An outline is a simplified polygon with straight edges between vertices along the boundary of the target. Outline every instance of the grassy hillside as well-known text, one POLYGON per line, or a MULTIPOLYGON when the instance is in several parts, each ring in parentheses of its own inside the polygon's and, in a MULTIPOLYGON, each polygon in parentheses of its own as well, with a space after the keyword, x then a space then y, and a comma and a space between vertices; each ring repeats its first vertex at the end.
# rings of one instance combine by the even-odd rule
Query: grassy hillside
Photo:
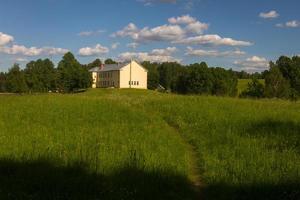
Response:
POLYGON ((259 101, 217 97, 183 96, 136 90, 92 90, 86 93, 70 95, 0 96, 0 199, 176 199, 196 199, 199 194, 195 187, 200 185, 202 199, 296 199, 300 197, 300 125, 300 104, 281 101, 263 100, 259 101))
MULTIPOLYGON (((240 94, 245 90, 248 88, 248 83, 251 82, 251 79, 239 79, 238 82, 238 87, 237 85, 238 89, 238 94, 240 94)), ((263 84, 265 83, 264 79, 259 79, 259 82, 263 84)))

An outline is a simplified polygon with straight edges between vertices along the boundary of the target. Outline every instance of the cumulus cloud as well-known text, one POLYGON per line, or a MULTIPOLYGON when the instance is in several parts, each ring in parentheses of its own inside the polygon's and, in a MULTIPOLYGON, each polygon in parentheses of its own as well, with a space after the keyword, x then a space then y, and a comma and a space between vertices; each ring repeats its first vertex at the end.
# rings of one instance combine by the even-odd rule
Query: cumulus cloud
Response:
POLYGON ((195 18, 194 18, 189 15, 184 15, 176 18, 174 17, 168 19, 168 21, 170 24, 185 25, 186 25, 185 29, 187 32, 201 34, 206 30, 208 29, 209 25, 210 24, 204 23, 203 23, 199 21, 195 18))
POLYGON ((11 55, 16 55, 31 56, 50 55, 55 55, 67 53, 69 50, 61 48, 51 47, 27 47, 23 45, 13 44, 9 44, 12 43, 14 41, 14 37, 10 35, 0 32, 0 53, 3 53, 11 55))
POLYGON ((121 43, 115 42, 117 43, 113 43, 111 46, 112 49, 117 49, 120 44, 121 43))
POLYGON ((259 17, 266 19, 273 19, 279 17, 279 14, 276 12, 278 11, 272 10, 268 12, 263 12, 259 14, 259 17))
POLYGON ((216 34, 202 35, 204 31, 209 28, 209 24, 203 23, 192 17, 188 15, 184 15, 179 17, 173 17, 168 19, 169 24, 158 26, 153 28, 145 27, 141 29, 132 23, 129 24, 121 30, 116 32, 111 35, 114 37, 128 37, 132 39, 136 43, 145 43, 158 41, 163 42, 169 42, 175 44, 200 45, 213 45, 236 46, 249 46, 254 45, 250 42, 237 40, 230 38, 223 38, 216 34))
POLYGON ((138 43, 134 42, 132 43, 127 44, 127 47, 134 49, 135 49, 140 45, 138 43))
POLYGON ((286 27, 295 28, 299 27, 300 26, 300 22, 296 20, 292 20, 294 21, 290 21, 286 22, 286 27))
POLYGON ((289 21, 285 23, 280 23, 276 24, 276 27, 282 28, 286 28, 284 27, 289 28, 296 28, 300 27, 300 21, 294 20, 290 21, 289 21))
POLYGON ((27 58, 23 58, 19 57, 20 58, 15 58, 14 61, 17 62, 28 62, 28 59, 27 58))
POLYGON ((99 30, 95 31, 85 31, 78 33, 78 36, 87 36, 85 37, 89 36, 98 35, 105 32, 105 30, 99 30))
POLYGON ((183 44, 194 45, 213 45, 222 46, 220 45, 227 46, 249 46, 253 45, 252 43, 247 41, 243 41, 235 40, 231 38, 223 38, 218 35, 202 35, 198 36, 190 37, 175 41, 174 43, 183 44))
POLYGON ((117 32, 112 35, 114 37, 130 37, 137 42, 142 43, 153 41, 170 41, 175 40, 181 38, 185 35, 185 32, 180 26, 176 25, 165 25, 159 26, 152 28, 146 27, 142 29, 137 28, 136 24, 130 23, 125 27, 121 30, 117 32))
POLYGON ((263 57, 255 56, 251 57, 246 59, 247 60, 239 61, 235 61, 234 64, 238 66, 243 70, 244 70, 248 72, 258 72, 263 71, 267 69, 268 69, 269 63, 267 59, 263 57))
POLYGON ((14 37, 10 35, 0 32, 0 46, 3 46, 8 44, 14 40, 14 37))
POLYGON ((177 48, 175 47, 169 47, 165 49, 154 49, 150 52, 125 52, 119 55, 118 59, 121 61, 127 61, 133 59, 135 59, 139 61, 143 61, 160 62, 158 63, 165 62, 179 62, 182 60, 178 59, 175 58, 171 55, 177 51, 177 48))
POLYGON ((194 18, 188 15, 184 15, 182 16, 169 18, 168 21, 171 24, 188 24, 195 23, 197 20, 194 18))
POLYGON ((129 37, 140 43, 154 41, 173 41, 181 39, 185 37, 189 33, 201 34, 208 29, 209 25, 201 22, 194 18, 188 15, 184 15, 179 17, 173 17, 168 19, 169 24, 167 24, 151 28, 147 27, 140 29, 133 23, 130 23, 125 27, 123 29, 112 34, 113 37, 129 37))
POLYGON ((93 47, 86 47, 79 49, 78 55, 79 54, 81 56, 97 56, 105 54, 109 52, 109 49, 107 47, 100 45, 102 44, 98 44, 93 47))
POLYGON ((69 50, 61 48, 49 47, 44 47, 40 48, 36 47, 26 47, 22 45, 11 45, 13 46, 8 46, 0 47, 0 52, 3 53, 13 55, 18 55, 31 56, 50 55, 55 55, 64 54, 68 52, 69 50))
POLYGON ((246 52, 240 50, 228 51, 223 51, 223 52, 216 50, 208 50, 198 49, 194 49, 191 47, 187 47, 187 49, 185 55, 189 56, 198 57, 228 57, 237 56, 241 56, 246 54, 246 52))

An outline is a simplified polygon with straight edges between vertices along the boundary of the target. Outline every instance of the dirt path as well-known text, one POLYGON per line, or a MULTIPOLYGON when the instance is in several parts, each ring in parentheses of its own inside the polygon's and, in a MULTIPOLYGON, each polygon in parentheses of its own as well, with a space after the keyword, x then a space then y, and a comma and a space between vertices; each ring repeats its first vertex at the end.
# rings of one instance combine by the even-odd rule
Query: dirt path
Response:
POLYGON ((193 185, 196 195, 196 199, 203 199, 202 192, 203 186, 204 186, 201 180, 199 172, 200 171, 198 166, 197 163, 197 158, 196 153, 194 147, 185 140, 185 138, 183 138, 180 132, 180 129, 178 125, 174 123, 164 120, 169 127, 174 130, 174 133, 178 134, 178 135, 181 139, 183 145, 185 146, 188 151, 189 161, 189 173, 190 171, 189 178, 193 185))

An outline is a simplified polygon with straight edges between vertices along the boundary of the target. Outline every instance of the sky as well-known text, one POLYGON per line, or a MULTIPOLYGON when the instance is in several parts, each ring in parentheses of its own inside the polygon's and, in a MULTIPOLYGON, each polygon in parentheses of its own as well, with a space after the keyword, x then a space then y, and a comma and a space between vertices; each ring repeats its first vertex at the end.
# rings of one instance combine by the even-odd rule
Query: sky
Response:
POLYGON ((231 68, 235 70, 244 70, 249 72, 262 71, 268 68, 268 61, 275 60, 282 55, 292 56, 300 54, 300 0, 295 0, 84 0, 0 0, 0 71, 7 71, 14 63, 18 63, 24 68, 27 62, 41 58, 50 58, 56 65, 65 53, 71 51, 82 64, 91 62, 97 58, 103 59, 112 58, 120 62, 132 59, 140 61, 148 60, 154 62, 176 61, 185 64, 206 61, 209 66, 231 68))

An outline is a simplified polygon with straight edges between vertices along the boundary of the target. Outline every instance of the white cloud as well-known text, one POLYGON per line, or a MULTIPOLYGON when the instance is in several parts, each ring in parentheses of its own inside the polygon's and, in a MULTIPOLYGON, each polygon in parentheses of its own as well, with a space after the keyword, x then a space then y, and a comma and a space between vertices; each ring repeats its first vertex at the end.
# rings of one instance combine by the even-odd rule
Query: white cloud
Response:
POLYGON ((0 52, 3 53, 13 55, 17 55, 31 56, 50 55, 55 55, 64 54, 68 52, 69 50, 61 48, 49 47, 44 47, 40 48, 36 47, 29 47, 29 48, 22 45, 14 45, 10 46, 0 47, 0 52))
POLYGON ((276 24, 276 27, 282 28, 286 28, 284 27, 289 28, 296 28, 300 27, 300 21, 294 20, 290 21, 289 21, 285 23, 280 23, 276 24))
POLYGON ((269 12, 263 12, 259 14, 260 17, 266 19, 273 19, 279 17, 279 13, 278 15, 277 11, 273 10, 269 12))
POLYGON ((234 64, 238 66, 243 70, 247 71, 248 72, 254 72, 263 71, 268 69, 269 63, 267 59, 263 57, 254 56, 252 57, 245 59, 247 60, 239 61, 235 61, 234 64))
POLYGON ((142 29, 138 29, 136 25, 132 23, 131 23, 125 27, 121 30, 117 32, 112 35, 114 37, 130 37, 135 41, 141 43, 143 43, 153 41, 169 41, 176 40, 182 38, 185 34, 185 32, 180 26, 176 25, 164 25, 153 28, 146 27, 142 29))
POLYGON ((201 36, 197 36, 186 38, 179 40, 178 40, 173 43, 183 44, 194 45, 214 45, 221 46, 219 45, 230 46, 249 46, 253 45, 252 43, 247 41, 243 41, 235 40, 231 38, 223 38, 218 35, 199 35, 201 36))
POLYGON ((292 20, 294 21, 290 21, 286 22, 286 27, 295 28, 299 27, 300 26, 300 22, 296 20, 292 20))
POLYGON ((22 57, 14 59, 15 62, 28 62, 28 59, 24 58, 20 58, 22 57))
POLYGON ((111 46, 112 49, 117 49, 120 44, 121 43, 116 42, 118 43, 113 43, 111 46))
POLYGON ((176 18, 176 17, 169 18, 168 21, 171 24, 184 24, 186 25, 197 22, 197 20, 189 15, 185 15, 181 16, 176 18))
POLYGON ((0 46, 3 46, 8 44, 14 40, 14 37, 10 35, 0 32, 0 46))
POLYGON ((202 57, 226 57, 241 56, 246 54, 246 52, 239 50, 229 51, 225 51, 221 52, 216 50, 211 50, 195 49, 191 48, 193 47, 188 47, 186 51, 185 55, 189 56, 202 57))
POLYGON ((135 49, 140 45, 138 43, 134 42, 132 43, 127 44, 127 47, 134 49, 135 49))
POLYGON ((169 47, 165 49, 154 49, 150 52, 127 52, 120 54, 118 58, 121 61, 127 61, 133 59, 135 59, 139 61, 143 61, 160 62, 158 63, 165 62, 181 62, 181 60, 175 58, 171 55, 177 51, 176 47, 169 47))
POLYGON ((128 36, 134 38, 134 35, 138 33, 139 31, 139 30, 135 24, 133 23, 129 23, 127 26, 122 29, 123 30, 117 31, 118 32, 112 34, 113 37, 126 37, 128 36))
POLYGON ((95 45, 97 46, 91 47, 86 47, 79 49, 78 55, 79 54, 81 56, 97 56, 108 53, 109 51, 110 50, 106 47, 99 44, 95 45))
POLYGON ((105 30, 99 30, 95 31, 85 31, 78 33, 78 36, 89 36, 98 35, 105 32, 105 30))
POLYGON ((168 22, 171 24, 182 25, 186 25, 185 29, 187 32, 201 34, 206 30, 208 29, 209 25, 210 24, 204 23, 203 23, 199 21, 195 18, 194 18, 189 15, 184 15, 176 18, 174 17, 168 19, 168 22))
POLYGON ((201 34, 206 30, 208 29, 209 25, 205 23, 202 23, 198 21, 193 23, 192 23, 188 25, 187 25, 185 29, 189 32, 194 33, 201 34))

